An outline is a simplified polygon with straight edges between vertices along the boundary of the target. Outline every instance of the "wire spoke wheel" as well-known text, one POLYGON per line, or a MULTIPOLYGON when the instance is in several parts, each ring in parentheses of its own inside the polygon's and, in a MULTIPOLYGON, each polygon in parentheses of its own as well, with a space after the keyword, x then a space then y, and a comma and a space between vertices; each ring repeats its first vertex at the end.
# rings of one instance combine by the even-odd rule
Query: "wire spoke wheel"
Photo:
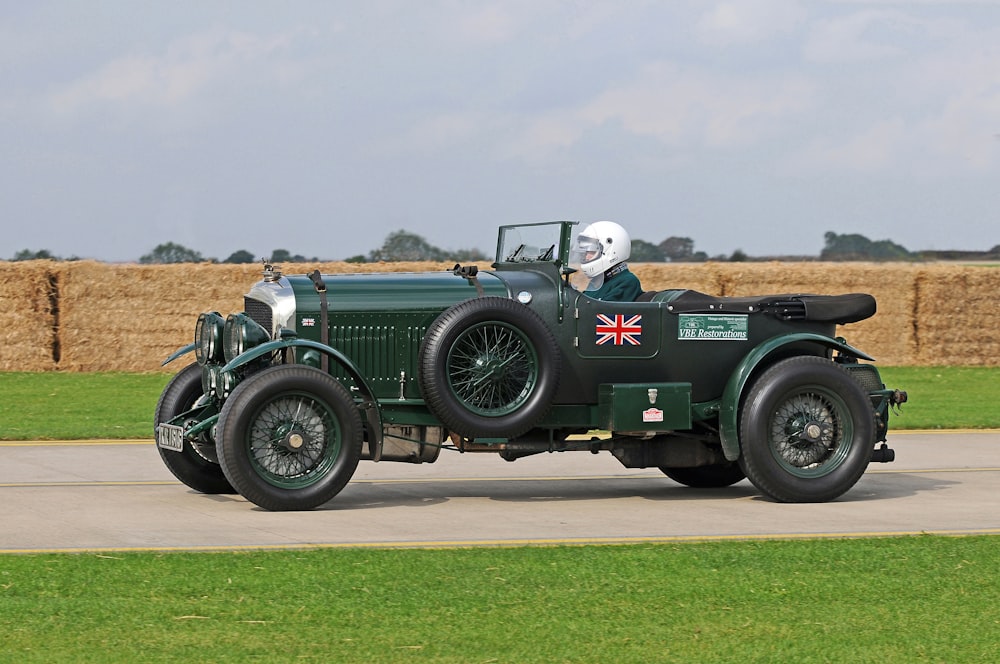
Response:
POLYGON ((795 393, 779 405, 770 420, 769 437, 771 448, 776 460, 789 472, 800 477, 813 477, 825 474, 842 463, 849 449, 849 442, 853 435, 853 427, 846 404, 836 395, 817 386, 795 393))
POLYGON ((271 510, 300 510, 311 509, 327 502, 342 490, 353 474, 360 459, 363 442, 363 427, 359 410, 348 390, 330 375, 318 369, 300 365, 278 365, 258 372, 241 382, 223 406, 218 423, 220 461, 226 475, 242 496, 261 507, 271 510))
POLYGON ((422 395, 432 413, 451 431, 470 438, 483 437, 515 438, 534 427, 548 410, 558 387, 561 357, 558 345, 546 322, 531 308, 507 298, 488 296, 471 299, 454 305, 441 314, 429 327, 420 347, 418 377, 422 395))
POLYGON ((874 413, 869 397, 849 373, 826 358, 811 356, 799 356, 777 362, 755 379, 742 402, 740 418, 740 467, 757 489, 771 498, 783 502, 820 502, 835 499, 855 485, 867 468, 875 441, 874 413))
POLYGON ((451 388, 457 398, 473 413, 490 416, 504 415, 516 411, 530 395, 538 377, 538 359, 529 341, 516 328, 500 323, 484 323, 465 331, 454 344, 448 359, 448 372, 451 388))
POLYGON ((340 452, 342 435, 335 417, 325 404, 307 395, 280 395, 264 405, 253 418, 247 432, 248 454, 254 466, 262 476, 276 486, 291 488, 306 486, 317 480, 340 452))

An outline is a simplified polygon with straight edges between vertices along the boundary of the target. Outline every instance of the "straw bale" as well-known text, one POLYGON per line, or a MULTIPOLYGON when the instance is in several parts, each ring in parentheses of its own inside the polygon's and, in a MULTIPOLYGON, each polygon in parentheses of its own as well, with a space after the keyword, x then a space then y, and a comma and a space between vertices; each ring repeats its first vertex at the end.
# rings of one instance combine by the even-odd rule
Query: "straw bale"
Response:
MULTIPOLYGON (((11 277, 0 284, 0 307, 4 331, 0 333, 0 370, 157 371, 164 357, 192 341, 196 316, 203 311, 217 310, 224 315, 243 309, 243 294, 262 276, 260 264, 115 265, 92 262, 54 263, 47 260, 5 264, 11 277)), ((645 289, 689 288, 710 294, 734 296, 785 293, 871 293, 878 300, 878 312, 874 318, 837 329, 851 344, 875 356, 882 364, 997 364, 1000 351, 997 330, 1000 325, 1000 310, 993 301, 1000 285, 1000 269, 938 265, 847 263, 747 263, 710 263, 632 264, 645 289)), ((443 271, 452 269, 452 263, 388 263, 360 264, 334 263, 282 265, 286 274, 306 273, 318 268, 324 274, 443 271)))
POLYGON ((689 289, 712 295, 722 295, 722 289, 712 263, 636 263, 629 265, 630 269, 640 280, 644 291, 655 291, 671 289, 689 289))
POLYGON ((918 341, 918 363, 924 365, 984 365, 995 366, 1000 364, 1000 307, 997 303, 997 295, 1000 291, 1000 270, 991 267, 941 264, 924 266, 919 272, 916 286, 917 298, 917 314, 914 326, 918 341))
POLYGON ((56 337, 57 313, 52 306, 58 301, 52 289, 58 288, 58 263, 49 261, 2 262, 6 278, 0 281, 0 371, 43 371, 55 369, 54 344, 56 337))
POLYGON ((81 262, 70 265, 63 286, 63 343, 65 347, 60 368, 78 371, 114 370, 123 371, 151 371, 159 369, 164 358, 192 340, 196 315, 205 310, 235 311, 243 308, 242 295, 260 274, 260 266, 208 264, 188 265, 113 265, 91 262, 81 262))

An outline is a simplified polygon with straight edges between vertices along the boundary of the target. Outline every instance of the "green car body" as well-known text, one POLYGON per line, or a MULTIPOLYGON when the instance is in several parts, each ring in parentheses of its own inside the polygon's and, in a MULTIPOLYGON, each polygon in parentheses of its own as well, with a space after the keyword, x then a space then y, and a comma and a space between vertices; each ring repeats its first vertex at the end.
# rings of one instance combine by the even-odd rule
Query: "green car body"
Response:
POLYGON ((173 354, 167 362, 194 351, 197 361, 181 371, 165 389, 156 411, 157 443, 164 462, 181 481, 204 493, 235 491, 268 510, 309 509, 329 501, 344 487, 360 460, 434 462, 442 450, 495 453, 508 461, 542 452, 611 451, 626 467, 658 467, 673 479, 694 487, 724 487, 746 477, 770 499, 792 502, 832 500, 852 487, 872 460, 891 461, 894 454, 885 445, 890 409, 906 400, 906 393, 885 388, 871 358, 835 336, 835 327, 874 315, 875 300, 867 295, 776 295, 747 298, 718 298, 683 289, 644 293, 637 302, 606 302, 590 298, 572 285, 577 273, 571 263, 574 221, 501 227, 493 269, 462 268, 439 272, 283 276, 270 266, 245 297, 245 311, 226 317, 214 312, 199 315, 194 343, 173 354))

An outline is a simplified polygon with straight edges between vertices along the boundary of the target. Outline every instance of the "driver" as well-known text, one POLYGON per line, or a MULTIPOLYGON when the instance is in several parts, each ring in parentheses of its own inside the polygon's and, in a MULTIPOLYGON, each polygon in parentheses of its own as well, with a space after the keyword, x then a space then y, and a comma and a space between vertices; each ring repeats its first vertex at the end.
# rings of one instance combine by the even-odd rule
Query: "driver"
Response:
POLYGON ((588 297, 606 301, 634 301, 643 292, 639 279, 629 271, 626 261, 630 257, 631 243, 629 235, 621 225, 611 221, 597 221, 586 227, 579 235, 577 239, 575 252, 579 255, 580 269, 590 280, 584 292, 588 297))

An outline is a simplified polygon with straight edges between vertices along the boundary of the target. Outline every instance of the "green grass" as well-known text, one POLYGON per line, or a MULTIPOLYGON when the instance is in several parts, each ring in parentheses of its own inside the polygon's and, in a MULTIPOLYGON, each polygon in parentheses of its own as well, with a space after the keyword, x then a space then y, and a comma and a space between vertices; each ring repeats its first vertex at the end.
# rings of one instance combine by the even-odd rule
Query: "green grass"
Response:
POLYGON ((0 440, 62 439, 128 439, 153 437, 153 418, 158 396, 172 375, 163 373, 0 373, 0 388, 4 397, 0 400, 0 440))
MULTIPOLYGON (((926 536, 867 540, 728 542, 628 546, 435 550, 324 550, 212 553, 33 554, 0 556, 0 662, 246 661, 447 662, 976 662, 999 661, 1000 562, 994 537, 953 538, 926 536)), ((150 438, 155 403, 169 374, 42 374, 0 373, 0 439, 150 438)), ((998 368, 881 368, 886 384, 909 391, 910 400, 892 428, 1000 427, 998 368)))
MULTIPOLYGON (((161 373, 134 374, 116 373, 0 373, 0 389, 4 395, 0 402, 0 440, 108 438, 112 439, 151 438, 153 413, 160 393, 171 375, 161 373)), ((890 422, 891 429, 966 428, 1000 428, 1000 410, 986 405, 1000 403, 1000 367, 880 367, 884 381, 890 387, 908 391, 910 400, 890 422)))
POLYGON ((890 429, 993 428, 1000 428, 1000 409, 993 405, 1000 402, 1000 367, 879 367, 882 378, 887 387, 902 389, 908 393, 909 402, 903 405, 898 416, 890 418, 890 429))
POLYGON ((208 554, 33 555, 0 557, 0 627, 5 642, 0 657, 3 661, 139 661, 562 662, 997 662, 1000 561, 992 537, 954 538, 923 536, 893 539, 463 550, 328 550, 208 554))

